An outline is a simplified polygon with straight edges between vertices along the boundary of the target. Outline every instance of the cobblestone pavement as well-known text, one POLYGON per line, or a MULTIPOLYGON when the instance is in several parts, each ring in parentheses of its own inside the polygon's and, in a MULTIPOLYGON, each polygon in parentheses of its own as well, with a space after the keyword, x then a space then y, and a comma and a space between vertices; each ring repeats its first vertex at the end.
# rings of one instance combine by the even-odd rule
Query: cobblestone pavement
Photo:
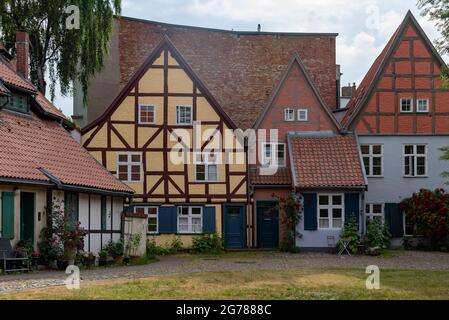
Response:
MULTIPOLYGON (((360 256, 339 256, 331 254, 319 253, 304 253, 295 255, 276 252, 231 253, 220 256, 205 256, 181 255, 162 257, 156 262, 147 265, 137 266, 104 268, 89 270, 81 270, 81 276, 82 282, 89 282, 101 280, 124 279, 135 279, 156 276, 189 273, 245 270, 258 269, 271 269, 276 270, 300 268, 365 268, 369 265, 376 265, 381 268, 396 269, 449 270, 449 254, 445 253, 402 251, 393 251, 387 256, 376 257, 360 256)), ((66 277, 65 272, 46 271, 44 272, 34 272, 23 274, 0 275, 0 292, 4 292, 63 285, 66 277)))

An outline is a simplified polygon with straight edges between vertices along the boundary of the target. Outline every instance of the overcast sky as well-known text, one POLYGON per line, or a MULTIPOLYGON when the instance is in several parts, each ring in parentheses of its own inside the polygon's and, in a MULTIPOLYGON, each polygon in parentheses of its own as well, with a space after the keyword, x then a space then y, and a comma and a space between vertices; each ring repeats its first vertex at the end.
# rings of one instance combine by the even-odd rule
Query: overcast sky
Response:
MULTIPOLYGON (((257 30, 257 24, 261 24, 263 31, 306 32, 324 32, 339 33, 337 40, 337 63, 341 65, 343 76, 342 83, 354 82, 359 83, 368 69, 403 19, 409 8, 413 13, 432 41, 438 38, 439 34, 433 22, 421 16, 416 4, 417 0, 359 0, 355 1, 347 0, 150 0, 122 0, 122 15, 156 21, 179 24, 224 29, 230 30, 253 31, 257 30)), ((58 95, 55 101, 56 105, 61 108, 66 115, 72 115, 72 98, 58 95)))

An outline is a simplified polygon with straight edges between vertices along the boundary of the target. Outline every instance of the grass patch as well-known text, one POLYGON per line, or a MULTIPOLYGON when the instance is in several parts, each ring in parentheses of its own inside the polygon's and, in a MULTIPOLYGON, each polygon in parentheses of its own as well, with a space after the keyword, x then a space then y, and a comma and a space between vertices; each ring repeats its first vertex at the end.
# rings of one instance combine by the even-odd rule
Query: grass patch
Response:
POLYGON ((356 269, 294 269, 292 270, 253 270, 233 272, 225 272, 203 273, 154 277, 136 280, 108 281, 100 281, 93 283, 82 283, 81 290, 68 290, 64 287, 56 287, 41 289, 35 289, 12 293, 0 294, 0 300, 7 299, 158 299, 297 299, 305 300, 314 299, 449 299, 449 272, 443 271, 389 270, 381 270, 381 290, 371 291, 365 289, 366 270, 356 269))

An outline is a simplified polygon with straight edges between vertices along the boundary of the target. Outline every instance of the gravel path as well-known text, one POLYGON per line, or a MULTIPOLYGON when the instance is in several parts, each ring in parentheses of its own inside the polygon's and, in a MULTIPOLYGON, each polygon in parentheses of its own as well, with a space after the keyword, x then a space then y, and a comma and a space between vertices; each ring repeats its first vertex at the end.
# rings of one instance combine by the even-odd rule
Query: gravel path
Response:
MULTIPOLYGON (((82 282, 88 282, 100 280, 123 279, 134 279, 154 276, 189 273, 262 269, 272 269, 277 270, 297 268, 365 268, 369 265, 376 265, 381 268, 400 269, 443 270, 449 271, 449 254, 445 253, 402 251, 392 252, 392 257, 345 256, 339 257, 333 254, 315 253, 304 253, 296 255, 274 252, 240 253, 233 253, 216 257, 181 255, 162 257, 156 263, 140 266, 107 268, 81 271, 82 282)), ((52 271, 48 272, 38 272, 16 275, 0 275, 0 292, 4 292, 64 285, 66 274, 62 272, 52 271)))

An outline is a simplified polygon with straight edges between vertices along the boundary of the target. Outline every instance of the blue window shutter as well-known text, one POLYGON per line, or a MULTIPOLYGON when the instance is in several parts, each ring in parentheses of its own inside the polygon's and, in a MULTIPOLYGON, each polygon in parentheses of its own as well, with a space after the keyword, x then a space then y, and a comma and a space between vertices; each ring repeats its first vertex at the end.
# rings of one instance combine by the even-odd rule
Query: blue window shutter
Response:
POLYGON ((389 227, 390 232, 392 236, 393 237, 397 238, 399 237, 403 237, 404 233, 403 226, 403 215, 402 211, 397 203, 386 203, 385 206, 385 222, 389 227))
POLYGON ((360 198, 358 193, 349 193, 345 194, 345 220, 346 222, 350 221, 351 218, 355 219, 356 222, 359 223, 360 207, 360 198))
POLYGON ((2 192, 2 212, 1 210, 2 218, 2 237, 6 238, 13 239, 15 235, 14 232, 14 216, 15 212, 14 207, 14 192, 2 192))
POLYGON ((158 220, 159 226, 159 233, 164 234, 172 234, 177 232, 177 226, 176 207, 174 206, 165 207, 167 206, 161 206, 159 209, 159 216, 158 214, 159 222, 158 220))
POLYGON ((216 224, 215 207, 205 207, 203 213, 203 233, 207 233, 211 234, 216 232, 216 224))
POLYGON ((317 195, 318 194, 315 193, 311 194, 304 194, 304 229, 312 231, 317 230, 317 195))

